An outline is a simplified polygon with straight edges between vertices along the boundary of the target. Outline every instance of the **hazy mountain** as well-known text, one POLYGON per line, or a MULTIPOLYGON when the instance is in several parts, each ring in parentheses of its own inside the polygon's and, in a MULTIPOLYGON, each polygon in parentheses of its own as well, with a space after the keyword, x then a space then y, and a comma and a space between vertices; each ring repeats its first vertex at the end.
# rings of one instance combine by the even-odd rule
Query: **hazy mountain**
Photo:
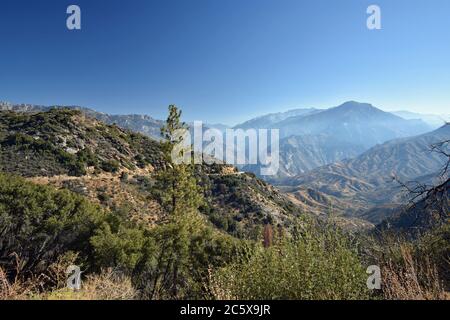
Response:
MULTIPOLYGON (((268 182, 277 183, 281 180, 301 174, 322 166, 346 159, 356 157, 366 150, 365 146, 352 144, 348 142, 343 142, 333 137, 326 134, 318 134, 316 135, 311 135, 291 136, 280 140, 279 148, 280 152, 279 154, 280 160, 278 173, 273 176, 268 176, 264 177, 268 182)), ((243 168, 244 171, 250 171, 259 174, 259 165, 248 165, 243 168)))
POLYGON ((410 120, 418 119, 423 121, 432 127, 436 129, 444 125, 445 123, 450 121, 450 115, 443 115, 423 114, 406 111, 393 111, 395 112, 390 112, 392 113, 403 118, 403 119, 410 120))
POLYGON ((416 181, 430 182, 437 174, 444 164, 445 158, 438 154, 430 151, 431 145, 450 138, 450 125, 446 125, 432 132, 418 136, 390 141, 372 148, 356 158, 321 167, 292 179, 286 179, 285 183, 304 188, 307 187, 338 198, 342 201, 348 201, 354 211, 366 210, 375 206, 391 203, 400 203, 402 193, 398 183, 391 178, 395 176, 403 182, 416 181))
POLYGON ((380 110, 369 104, 350 101, 336 107, 322 111, 322 112, 305 116, 294 117, 290 117, 276 124, 279 129, 282 137, 287 137, 293 135, 302 135, 327 134, 341 141, 364 146, 368 148, 380 143, 397 138, 412 136, 426 132, 432 129, 421 120, 406 120, 387 112, 380 110))
MULTIPOLYGON (((354 158, 375 145, 395 138, 411 136, 430 131, 431 127, 420 120, 406 120, 378 109, 369 104, 353 102, 348 102, 338 107, 324 110, 308 109, 303 109, 301 115, 285 114, 270 115, 252 120, 244 124, 243 127, 263 125, 273 128, 279 128, 281 137, 280 144, 280 170, 276 176, 264 177, 269 181, 276 183, 282 178, 291 177, 309 171, 318 167, 346 159, 354 158), (275 122, 285 116, 287 119, 275 122)), ((245 170, 259 173, 259 167, 254 165, 245 167, 245 170)))
POLYGON ((97 112, 93 111, 92 113, 88 112, 85 112, 87 115, 95 118, 107 124, 115 124, 122 128, 127 129, 144 134, 155 139, 160 139, 160 129, 165 121, 157 120, 147 115, 138 115, 134 114, 126 115, 111 115, 97 112))
POLYGON ((312 108, 305 108, 303 109, 296 109, 290 110, 286 112, 273 113, 261 116, 247 121, 241 124, 235 126, 234 128, 247 129, 268 129, 274 127, 278 123, 291 117, 301 117, 321 112, 323 110, 312 108))
POLYGON ((296 173, 301 173, 312 170, 317 167, 356 156, 366 150, 362 145, 356 145, 340 141, 331 136, 324 134, 313 135, 291 136, 280 141, 280 166, 281 174, 286 174, 286 176, 290 176, 296 173))

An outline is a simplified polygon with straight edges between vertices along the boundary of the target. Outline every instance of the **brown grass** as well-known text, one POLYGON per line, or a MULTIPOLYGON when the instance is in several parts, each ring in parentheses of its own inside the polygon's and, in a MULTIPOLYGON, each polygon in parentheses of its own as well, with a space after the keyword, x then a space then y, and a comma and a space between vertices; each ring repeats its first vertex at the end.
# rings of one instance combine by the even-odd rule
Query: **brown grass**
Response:
POLYGON ((394 300, 446 300, 450 299, 450 295, 445 291, 438 275, 437 269, 430 261, 429 257, 421 257, 420 261, 413 256, 412 249, 404 244, 400 246, 401 261, 396 263, 391 260, 386 261, 382 269, 382 274, 383 294, 385 299, 394 300))
POLYGON ((33 288, 28 284, 22 282, 17 279, 11 282, 8 278, 4 270, 0 266, 0 300, 23 300, 28 299, 31 293, 33 288))
POLYGON ((82 279, 82 288, 78 291, 73 290, 66 287, 66 283, 67 277, 66 270, 69 265, 73 264, 76 258, 76 254, 68 254, 59 258, 55 263, 50 266, 45 274, 27 276, 23 275, 20 268, 21 264, 20 258, 16 256, 16 267, 14 280, 9 278, 5 270, 0 267, 0 300, 129 300, 138 299, 138 292, 134 289, 131 279, 111 269, 104 270, 99 274, 90 275, 82 279))
POLYGON ((48 294, 43 295, 41 298, 47 300, 133 300, 138 299, 139 295, 133 286, 130 278, 115 272, 111 269, 109 269, 101 272, 100 274, 90 275, 82 282, 82 290, 76 291, 66 288, 54 291, 48 294))

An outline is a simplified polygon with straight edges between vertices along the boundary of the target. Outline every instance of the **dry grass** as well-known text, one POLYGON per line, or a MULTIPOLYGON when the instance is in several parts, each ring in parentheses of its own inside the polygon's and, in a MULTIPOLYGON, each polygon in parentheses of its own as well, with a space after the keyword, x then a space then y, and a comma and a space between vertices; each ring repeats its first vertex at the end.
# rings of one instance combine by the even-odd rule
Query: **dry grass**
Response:
POLYGON ((26 300, 30 298, 33 294, 33 293, 38 291, 42 283, 39 278, 34 276, 27 278, 29 279, 24 280, 22 276, 22 270, 23 262, 17 254, 14 253, 10 256, 14 256, 16 265, 14 274, 16 275, 12 281, 6 272, 0 265, 0 300, 26 300))
POLYGON ((48 294, 41 296, 42 299, 49 300, 133 300, 138 299, 139 295, 133 286, 130 278, 114 272, 110 268, 97 275, 89 275, 82 283, 82 290, 76 291, 66 288, 54 291, 48 294))
POLYGON ((20 258, 16 256, 16 270, 14 279, 10 279, 5 271, 0 266, 0 300, 129 300, 138 299, 138 292, 134 289, 131 279, 116 272, 110 269, 104 270, 99 274, 90 275, 83 279, 81 290, 77 291, 66 288, 67 275, 66 270, 69 265, 73 264, 76 258, 76 254, 68 254, 61 257, 53 264, 49 267, 47 272, 38 276, 33 275, 26 277, 21 273, 21 262, 20 258))
POLYGON ((17 279, 14 281, 9 281, 7 276, 4 270, 0 266, 0 300, 23 300, 28 299, 32 292, 34 288, 30 283, 26 283, 22 282, 17 279))
POLYGON ((420 261, 414 257, 411 248, 405 245, 400 245, 401 263, 395 263, 391 260, 386 261, 382 269, 383 294, 385 299, 394 300, 446 300, 450 299, 450 295, 444 290, 442 283, 439 278, 437 270, 428 257, 421 257, 420 261))

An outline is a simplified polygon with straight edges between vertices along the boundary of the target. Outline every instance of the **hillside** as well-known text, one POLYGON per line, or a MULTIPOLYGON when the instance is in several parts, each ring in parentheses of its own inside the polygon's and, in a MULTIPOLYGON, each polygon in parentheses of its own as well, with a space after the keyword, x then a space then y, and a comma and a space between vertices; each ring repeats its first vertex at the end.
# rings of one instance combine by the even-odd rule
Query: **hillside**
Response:
MULTIPOLYGON (((344 160, 356 157, 367 149, 363 146, 341 141, 327 134, 322 134, 312 135, 306 134, 298 136, 291 136, 280 140, 279 148, 280 152, 279 156, 280 160, 278 173, 273 176, 267 176, 263 179, 273 183, 278 184, 282 181, 325 165, 344 160)), ((259 166, 255 165, 251 166, 244 166, 244 170, 259 173, 259 166)))
MULTIPOLYGON (((438 207, 438 200, 434 196, 429 199, 421 200, 414 204, 409 204, 398 208, 386 219, 380 222, 377 226, 377 230, 386 230, 403 233, 412 236, 417 236, 421 233, 438 228, 448 222, 448 215, 447 218, 440 215, 441 207, 438 207)), ((444 203, 443 206, 448 210, 450 206, 449 198, 450 194, 450 183, 447 182, 445 194, 443 198, 444 203)))
POLYGON ((2 170, 26 176, 50 176, 66 174, 71 175, 84 175, 88 167, 98 170, 109 172, 116 172, 123 167, 132 170, 138 168, 144 168, 149 165, 156 167, 163 165, 158 143, 141 135, 125 131, 114 125, 106 125, 94 119, 86 117, 80 111, 65 109, 54 110, 42 113, 29 113, 1 112, 0 125, 0 143, 2 147, 0 157, 2 170))
MULTIPOLYGON (((39 184, 49 184, 77 192, 108 208, 127 206, 135 219, 145 221, 151 224, 163 219, 163 215, 151 192, 154 176, 164 164, 159 142, 140 134, 122 129, 115 125, 107 125, 95 119, 87 117, 81 111, 70 109, 52 109, 46 112, 36 113, 17 113, 9 111, 0 112, 0 167, 2 171, 26 177, 39 184)), ((301 211, 274 188, 250 174, 240 174, 232 167, 221 165, 197 167, 197 175, 203 186, 207 203, 202 209, 214 225, 234 235, 241 237, 250 236, 253 229, 269 220, 277 224, 286 224, 301 211)))
POLYGON ((394 203, 400 204, 402 200, 402 190, 397 182, 393 181, 394 176, 402 182, 417 181, 430 183, 445 163, 445 158, 441 155, 431 152, 431 145, 450 138, 450 126, 446 125, 433 132, 414 137, 395 140, 374 147, 356 158, 329 165, 319 168, 290 180, 284 180, 288 185, 311 188, 337 198, 349 204, 352 209, 347 212, 363 211, 373 207, 394 203))
POLYGON ((160 129, 163 124, 163 121, 157 120, 147 115, 137 115, 133 114, 127 115, 112 115, 95 111, 88 108, 76 106, 45 106, 26 104, 13 104, 4 102, 0 102, 0 111, 31 112, 43 112, 48 111, 53 108, 62 108, 78 110, 90 118, 94 118, 106 124, 115 124, 124 129, 127 129, 144 134, 155 139, 160 139, 160 129))

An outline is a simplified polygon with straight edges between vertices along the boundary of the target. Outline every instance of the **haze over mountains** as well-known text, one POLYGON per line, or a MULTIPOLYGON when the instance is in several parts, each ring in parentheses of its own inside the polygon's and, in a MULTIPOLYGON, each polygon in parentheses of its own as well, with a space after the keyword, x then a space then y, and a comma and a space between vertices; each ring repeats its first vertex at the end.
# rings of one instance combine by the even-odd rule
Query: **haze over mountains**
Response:
MULTIPOLYGON (((339 207, 351 215, 358 215, 358 212, 368 214, 367 210, 388 205, 398 205, 405 201, 403 191, 398 182, 394 181, 393 177, 405 183, 417 182, 431 184, 438 176, 447 159, 442 155, 431 151, 431 146, 440 142, 450 139, 450 125, 446 125, 432 132, 417 136, 389 141, 381 145, 377 145, 366 152, 355 158, 321 167, 293 178, 287 179, 283 182, 295 186, 287 191, 294 194, 306 188, 310 188, 327 196, 327 202, 331 198, 340 203, 339 207), (347 203, 343 207, 342 203, 347 203)), ((379 215, 373 219, 378 221, 379 215)))
MULTIPOLYGON (((277 182, 281 179, 294 176, 324 165, 354 157, 374 146, 393 139, 412 136, 431 131, 432 127, 421 120, 407 120, 379 109, 369 104, 350 101, 336 107, 324 110, 310 109, 301 109, 302 113, 292 116, 263 117, 246 122, 246 124, 262 122, 266 127, 279 129, 281 138, 280 145, 280 169, 278 175, 274 177, 266 177, 272 182, 277 182), (275 120, 270 123, 271 118, 275 120)), ((246 168, 256 173, 259 172, 257 166, 250 166, 246 168)), ((247 125, 237 127, 246 127, 247 125)))
POLYGON ((406 120, 394 115, 376 108, 370 104, 354 102, 347 102, 339 106, 311 115, 290 117, 280 122, 273 125, 273 127, 279 127, 282 137, 287 137, 292 135, 313 134, 328 134, 338 140, 370 147, 378 143, 382 143, 390 139, 409 136, 429 131, 430 127, 420 120, 406 120))
MULTIPOLYGON (((260 116, 235 126, 234 129, 280 129, 280 170, 276 176, 264 177, 270 181, 278 184, 286 178, 292 177, 305 173, 318 167, 358 156, 376 145, 394 139, 418 135, 432 130, 433 126, 424 122, 415 115, 410 115, 411 119, 405 119, 391 113, 383 111, 369 104, 350 101, 339 106, 327 109, 304 108, 260 116)), ((97 112, 91 109, 75 106, 69 108, 79 109, 88 115, 108 124, 114 123, 123 128, 139 132, 156 139, 160 139, 159 131, 164 121, 154 119, 147 115, 113 115, 97 112)), ((6 103, 0 103, 0 110, 11 110, 25 112, 47 111, 52 107, 32 105, 14 105, 6 103)), ((244 169, 258 174, 260 170, 258 165, 244 166, 244 169)), ((204 127, 212 127, 224 132, 227 126, 220 124, 206 125, 204 127)))
POLYGON ((292 117, 302 117, 310 115, 321 112, 324 110, 312 108, 306 108, 304 109, 295 109, 284 112, 274 113, 269 114, 257 117, 258 118, 251 119, 241 124, 236 125, 234 128, 237 129, 263 129, 272 128, 276 124, 282 121, 292 117))
POLYGON ((406 111, 394 111, 392 113, 405 119, 410 120, 415 119, 419 119, 436 129, 444 125, 445 123, 450 121, 450 115, 448 114, 437 115, 429 114, 423 114, 406 111))
MULTIPOLYGON (((446 125, 434 130, 432 125, 420 119, 415 115, 410 115, 413 119, 405 119, 397 115, 383 111, 369 104, 353 102, 347 102, 339 106, 328 109, 305 108, 261 116, 238 125, 233 129, 245 129, 276 128, 280 130, 280 169, 277 176, 264 177, 267 181, 277 184, 296 205, 316 214, 327 214, 333 211, 353 219, 376 224, 398 211, 398 207, 405 199, 398 184, 392 180, 393 175, 405 182, 415 180, 425 183, 431 183, 443 165, 444 160, 442 156, 430 152, 430 145, 450 138, 450 126, 446 125)), ((80 110, 87 116, 108 124, 115 124, 119 127, 142 133, 157 140, 161 139, 159 131, 164 122, 145 115, 110 115, 81 107, 73 106, 68 108, 80 110)), ((30 105, 14 105, 0 102, 0 111, 33 112, 48 111, 53 107, 30 105)), ((216 127, 222 132, 228 127, 220 124, 206 124, 205 127, 216 127)), ((259 166, 245 166, 243 170, 259 173, 259 166)))

